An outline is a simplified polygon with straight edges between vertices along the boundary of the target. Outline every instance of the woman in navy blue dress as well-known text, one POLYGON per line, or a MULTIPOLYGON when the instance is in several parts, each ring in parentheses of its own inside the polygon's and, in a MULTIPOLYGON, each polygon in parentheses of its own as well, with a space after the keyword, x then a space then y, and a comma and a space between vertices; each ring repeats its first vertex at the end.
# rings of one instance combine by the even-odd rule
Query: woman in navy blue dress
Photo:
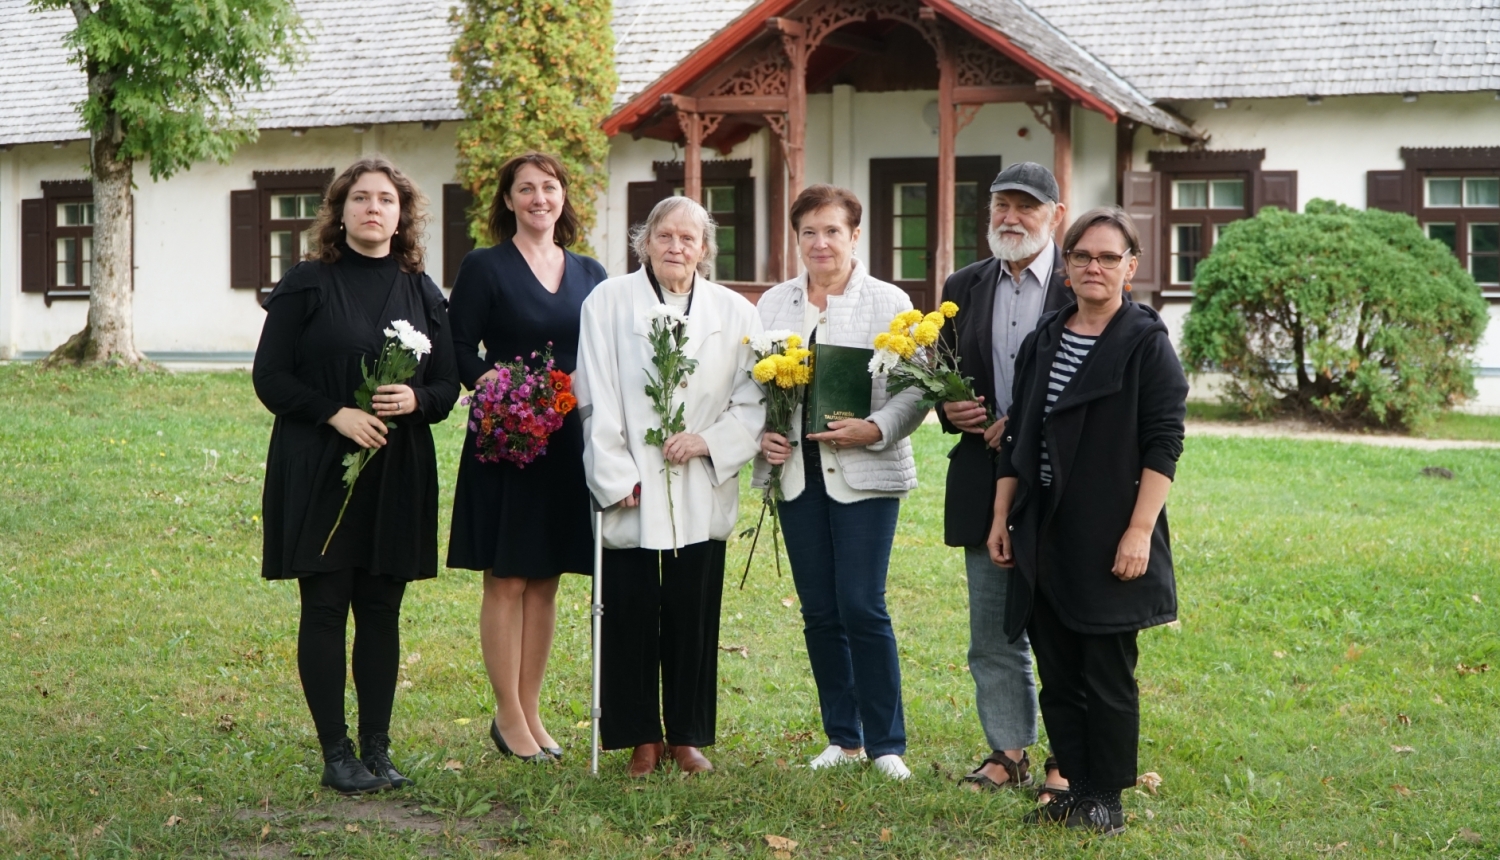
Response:
MULTIPOLYGON (((539 713, 540 690, 553 638, 559 577, 564 572, 587 574, 592 570, 590 505, 582 465, 583 439, 580 419, 575 411, 549 439, 546 453, 522 468, 508 462, 479 463, 474 432, 468 431, 459 468, 447 566, 485 571, 480 627, 481 648, 498 706, 489 733, 500 752, 538 763, 561 758, 562 750, 543 725, 539 713)), ((450 300, 450 316, 460 378, 468 389, 494 374, 494 364, 551 350, 557 369, 571 374, 576 368, 581 304, 606 273, 598 261, 565 250, 579 237, 579 220, 567 197, 568 178, 563 165, 549 155, 532 153, 511 159, 502 167, 498 192, 491 209, 488 227, 499 244, 467 254, 459 270, 450 300)))

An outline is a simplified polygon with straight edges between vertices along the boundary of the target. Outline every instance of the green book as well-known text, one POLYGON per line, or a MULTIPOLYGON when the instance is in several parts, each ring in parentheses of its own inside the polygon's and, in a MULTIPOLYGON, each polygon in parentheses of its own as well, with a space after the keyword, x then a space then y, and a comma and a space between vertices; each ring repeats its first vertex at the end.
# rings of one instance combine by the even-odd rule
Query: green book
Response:
POLYGON ((815 343, 812 348, 812 376, 807 391, 807 410, 810 432, 824 432, 831 421, 854 418, 865 419, 870 415, 872 379, 868 366, 873 356, 873 349, 815 343))

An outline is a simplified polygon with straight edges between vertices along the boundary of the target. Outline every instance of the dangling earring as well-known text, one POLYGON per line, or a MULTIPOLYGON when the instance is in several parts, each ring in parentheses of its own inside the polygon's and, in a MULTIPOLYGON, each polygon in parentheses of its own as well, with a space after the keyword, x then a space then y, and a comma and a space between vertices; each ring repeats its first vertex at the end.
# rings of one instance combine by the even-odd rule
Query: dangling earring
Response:
POLYGON ((1065 286, 1071 288, 1072 284, 1071 283, 1071 279, 1069 278, 1065 278, 1064 283, 1065 286))
POLYGON ((1132 285, 1128 282, 1124 285, 1124 289, 1127 293, 1132 291, 1132 285))
POLYGON ((342 223, 340 223, 339 228, 342 233, 345 229, 345 225, 342 223))

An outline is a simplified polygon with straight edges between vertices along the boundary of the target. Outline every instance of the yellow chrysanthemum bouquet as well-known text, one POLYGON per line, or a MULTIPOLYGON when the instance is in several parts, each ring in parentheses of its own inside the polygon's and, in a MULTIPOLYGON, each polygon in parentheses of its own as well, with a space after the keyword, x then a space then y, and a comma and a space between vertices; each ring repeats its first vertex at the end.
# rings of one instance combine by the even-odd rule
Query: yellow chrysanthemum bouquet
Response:
MULTIPOLYGON (((789 330, 772 330, 745 338, 757 358, 750 375, 762 387, 766 409, 765 431, 790 436, 795 410, 802 401, 805 389, 811 380, 810 350, 803 347, 801 336, 789 330)), ((779 525, 775 503, 783 500, 781 488, 782 465, 772 465, 764 493, 761 515, 754 532, 757 543, 760 527, 768 511, 772 517, 774 549, 779 573, 779 525)), ((745 570, 747 574, 754 551, 753 542, 745 570)))
MULTIPOLYGON (((929 409, 940 403, 977 400, 971 379, 958 371, 958 358, 952 344, 942 341, 942 329, 960 310, 954 302, 944 301, 938 310, 924 314, 917 310, 909 310, 897 315, 891 322, 888 331, 877 334, 873 344, 875 352, 869 366, 872 376, 886 376, 887 391, 892 395, 910 388, 918 388, 924 393, 919 405, 929 409)), ((991 415, 986 423, 994 421, 991 415)))

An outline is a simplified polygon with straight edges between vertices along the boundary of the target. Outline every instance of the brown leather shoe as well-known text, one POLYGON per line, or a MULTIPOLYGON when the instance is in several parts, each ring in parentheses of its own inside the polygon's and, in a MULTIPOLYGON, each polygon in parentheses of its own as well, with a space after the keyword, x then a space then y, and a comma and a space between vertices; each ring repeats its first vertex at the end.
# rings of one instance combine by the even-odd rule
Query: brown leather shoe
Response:
POLYGON ((635 747, 630 760, 627 773, 630 778, 644 778, 650 775, 658 766, 664 753, 664 744, 659 742, 639 745, 635 747))
POLYGON ((683 773, 688 774, 704 773, 713 771, 713 766, 698 748, 690 746, 673 746, 668 748, 668 752, 683 773))

